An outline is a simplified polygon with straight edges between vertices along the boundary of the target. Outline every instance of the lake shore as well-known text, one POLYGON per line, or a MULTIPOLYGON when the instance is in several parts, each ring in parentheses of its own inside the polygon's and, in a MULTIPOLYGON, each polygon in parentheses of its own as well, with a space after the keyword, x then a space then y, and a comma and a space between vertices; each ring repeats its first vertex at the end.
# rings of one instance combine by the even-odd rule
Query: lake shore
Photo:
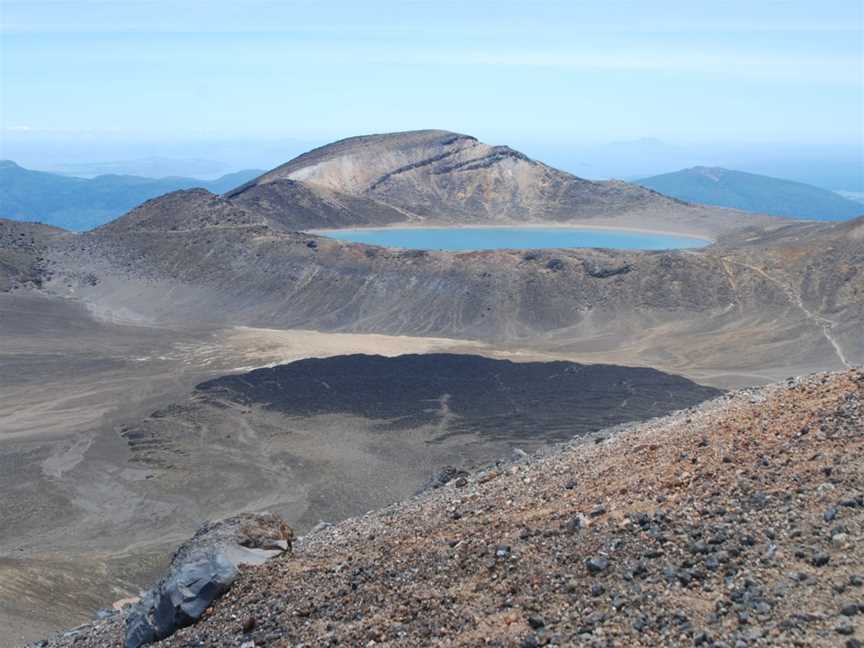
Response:
POLYGON ((546 231, 551 230, 607 230, 622 233, 642 234, 694 239, 705 241, 707 246, 715 243, 716 239, 705 235, 682 231, 674 231, 632 226, 610 225, 603 223, 590 224, 554 223, 542 222, 523 224, 470 224, 440 225, 411 222, 404 222, 383 226, 340 228, 320 228, 304 230, 306 233, 324 236, 337 233, 389 231, 398 230, 540 230, 546 231))

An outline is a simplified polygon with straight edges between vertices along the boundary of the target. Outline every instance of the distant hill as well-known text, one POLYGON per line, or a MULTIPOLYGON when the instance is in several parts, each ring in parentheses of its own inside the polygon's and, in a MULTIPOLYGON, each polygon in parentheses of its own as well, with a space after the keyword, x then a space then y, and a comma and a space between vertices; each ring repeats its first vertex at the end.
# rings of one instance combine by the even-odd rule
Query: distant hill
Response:
POLYGON ((45 170, 55 173, 80 177, 91 178, 102 175, 132 175, 151 178, 177 177, 214 178, 225 171, 225 165, 217 161, 199 158, 181 158, 154 156, 138 158, 91 162, 62 162, 53 164, 45 170))
POLYGON ((697 167, 637 180, 638 184, 669 196, 690 202, 726 207, 778 216, 823 220, 844 220, 864 214, 864 206, 860 203, 846 198, 834 192, 807 184, 783 179, 714 167, 697 167))
POLYGON ((184 177, 151 178, 127 175, 104 175, 89 179, 73 177, 26 169, 11 161, 0 161, 0 217, 39 222, 78 231, 87 230, 107 222, 127 212, 147 200, 180 189, 201 187, 215 193, 224 193, 261 174, 259 170, 244 170, 207 181, 184 177))

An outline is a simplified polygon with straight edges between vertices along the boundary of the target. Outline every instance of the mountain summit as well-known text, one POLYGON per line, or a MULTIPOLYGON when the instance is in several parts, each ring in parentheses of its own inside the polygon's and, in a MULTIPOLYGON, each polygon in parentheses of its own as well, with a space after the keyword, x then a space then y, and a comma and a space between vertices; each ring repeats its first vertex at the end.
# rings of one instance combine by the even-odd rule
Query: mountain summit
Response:
POLYGON ((618 225, 645 226, 716 235, 727 229, 754 223, 750 218, 734 212, 689 205, 640 186, 619 181, 592 182, 536 161, 510 147, 485 144, 468 135, 439 130, 423 130, 353 137, 312 150, 264 174, 225 196, 233 201, 277 214, 299 228, 306 228, 413 222, 441 225, 466 224, 568 223, 589 219, 596 224, 613 217, 618 225), (310 203, 329 205, 350 212, 337 219, 313 220, 307 208, 310 203), (302 183, 306 195, 298 196, 298 183, 302 183))

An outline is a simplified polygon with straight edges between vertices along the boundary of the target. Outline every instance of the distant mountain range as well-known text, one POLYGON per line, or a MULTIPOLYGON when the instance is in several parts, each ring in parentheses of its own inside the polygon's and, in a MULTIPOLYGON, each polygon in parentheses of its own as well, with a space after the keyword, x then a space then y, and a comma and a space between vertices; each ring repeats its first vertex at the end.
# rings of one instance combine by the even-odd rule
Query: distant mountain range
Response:
POLYGON ((864 204, 848 199, 832 191, 799 182, 716 167, 697 166, 692 168, 637 180, 638 184, 669 196, 690 202, 725 207, 771 215, 818 220, 844 220, 864 214, 864 204))
POLYGON ((226 165, 220 161, 191 157, 182 158, 159 156, 150 156, 130 159, 91 162, 71 161, 56 163, 46 167, 35 165, 46 171, 64 175, 91 178, 102 175, 132 175, 151 178, 182 177, 205 178, 213 179, 225 174, 226 165))
POLYGON ((87 230, 105 223, 127 212, 147 200, 176 190, 202 187, 218 195, 245 183, 261 174, 259 170, 243 170, 208 181, 185 177, 150 178, 130 175, 103 175, 90 179, 73 177, 26 169, 9 160, 0 161, 0 217, 39 222, 78 231, 87 230))
MULTIPOLYGON (((611 182, 591 183, 533 161, 507 147, 488 147, 469 137, 455 135, 443 147, 442 158, 428 162, 407 152, 404 142, 392 152, 389 138, 353 138, 317 149, 271 171, 243 170, 210 181, 180 176, 155 178, 132 175, 108 174, 87 179, 23 168, 11 160, 0 161, 0 217, 39 222, 82 232, 118 218, 145 201, 174 191, 200 187, 216 194, 230 193, 237 203, 262 211, 275 210, 295 228, 328 227, 362 223, 377 224, 407 220, 451 219, 457 215, 469 221, 566 220, 574 208, 594 217, 625 211, 654 212, 671 208, 665 196, 698 204, 711 205, 764 214, 820 220, 843 220, 864 214, 863 204, 828 190, 798 182, 720 168, 699 166, 635 181, 641 186, 665 195, 643 195, 637 185, 611 182), (440 187, 431 191, 419 190, 428 174, 465 177, 465 171, 506 160, 518 174, 496 179, 498 188, 520 178, 511 191, 494 191, 501 198, 487 203, 488 195, 474 185, 457 186, 452 196, 440 187), (363 167, 360 174, 382 178, 366 185, 355 176, 350 182, 330 167, 333 150, 348 154, 363 167), (523 184, 539 174, 549 176, 538 184, 547 190, 526 190, 523 184), (377 146, 386 160, 368 155, 377 146), (398 182, 408 179, 415 184, 413 189, 398 182), (391 165, 388 174, 378 170, 391 165)), ((414 133, 411 151, 439 145, 439 131, 414 133)))

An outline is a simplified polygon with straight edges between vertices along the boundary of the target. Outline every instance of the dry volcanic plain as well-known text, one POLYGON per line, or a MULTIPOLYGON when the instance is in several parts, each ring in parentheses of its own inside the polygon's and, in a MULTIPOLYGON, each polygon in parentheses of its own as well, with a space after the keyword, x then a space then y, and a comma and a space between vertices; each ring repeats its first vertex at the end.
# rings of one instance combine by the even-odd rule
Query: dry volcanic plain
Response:
POLYGON ((392 504, 434 485, 444 466, 472 470, 509 458, 515 447, 532 453, 571 437, 586 438, 612 425, 659 416, 715 397, 724 389, 765 383, 814 371, 847 369, 864 362, 864 219, 832 224, 785 220, 683 203, 631 184, 589 182, 529 159, 520 153, 440 130, 347 139, 306 154, 221 197, 195 189, 158 197, 104 227, 82 234, 0 219, 0 520, 0 646, 16 646, 85 621, 98 609, 135 594, 162 572, 174 548, 206 520, 246 511, 272 510, 284 516, 298 533, 392 504), (511 250, 460 253, 389 249, 330 240, 325 229, 369 225, 530 225, 628 227, 709 237, 716 242, 699 250, 645 252, 601 249, 511 250))

